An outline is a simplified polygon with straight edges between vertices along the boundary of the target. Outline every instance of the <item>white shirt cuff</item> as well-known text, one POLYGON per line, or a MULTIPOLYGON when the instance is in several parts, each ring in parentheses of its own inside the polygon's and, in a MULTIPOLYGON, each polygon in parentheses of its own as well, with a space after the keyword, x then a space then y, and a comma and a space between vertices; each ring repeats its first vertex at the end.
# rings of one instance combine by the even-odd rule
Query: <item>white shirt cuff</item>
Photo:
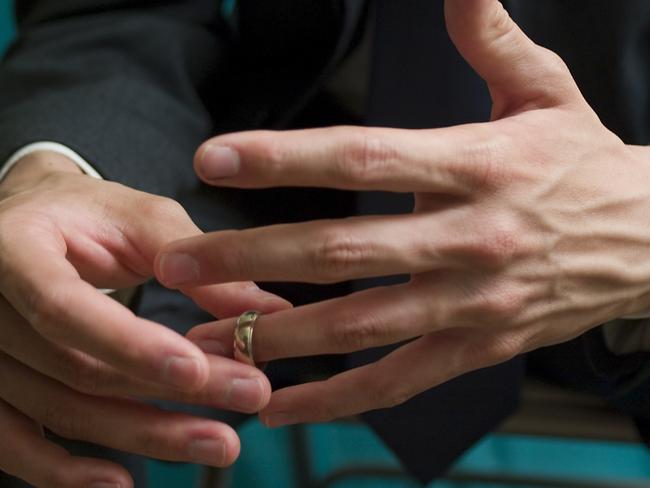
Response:
POLYGON ((23 147, 11 155, 0 169, 0 181, 2 181, 12 168, 24 157, 32 153, 40 151, 51 151, 65 156, 78 166, 85 174, 97 179, 103 179, 99 172, 83 158, 77 153, 71 149, 59 143, 47 141, 32 143, 23 147))

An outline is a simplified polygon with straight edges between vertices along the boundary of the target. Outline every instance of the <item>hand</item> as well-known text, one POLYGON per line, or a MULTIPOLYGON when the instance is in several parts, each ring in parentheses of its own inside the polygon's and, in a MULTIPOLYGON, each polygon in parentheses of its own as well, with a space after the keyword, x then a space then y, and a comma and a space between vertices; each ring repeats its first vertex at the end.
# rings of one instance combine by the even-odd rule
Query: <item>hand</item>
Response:
MULTIPOLYGON (((410 215, 365 217, 277 226, 191 238, 165 246, 157 260, 156 273, 168 286, 176 286, 174 272, 164 265, 175 255, 195 264, 198 278, 181 286, 246 279, 297 281, 321 283, 407 273, 413 278, 407 284, 367 290, 349 296, 260 317, 255 330, 256 360, 267 361, 284 357, 349 352, 411 340, 383 359, 326 380, 276 391, 261 418, 270 426, 307 421, 321 421, 396 404, 463 373, 505 361, 521 353, 574 338, 606 320, 650 308, 650 156, 647 149, 628 146, 606 129, 584 100, 565 65, 556 55, 534 44, 515 25, 496 0, 446 0, 448 30, 461 53, 487 82, 494 101, 491 122, 421 131, 343 127, 278 133, 258 132, 225 135, 208 141, 197 153, 196 169, 205 182, 227 187, 318 186, 355 190, 381 190, 415 193, 416 208, 410 215)), ((234 325, 232 319, 201 326, 189 334, 194 339, 228 340, 234 325)))
MULTIPOLYGON (((66 438, 87 441, 156 458, 224 466, 233 462, 240 449, 236 433, 226 424, 155 409, 133 399, 138 397, 167 399, 253 413, 266 404, 271 393, 268 381, 260 371, 223 357, 207 356, 196 346, 164 326, 136 317, 131 311, 94 288, 125 288, 139 285, 152 275, 153 258, 164 243, 201 233, 180 206, 173 201, 82 175, 68 159, 53 153, 37 153, 22 160, 0 186, 0 430, 9 442, 0 442, 0 469, 38 486, 89 486, 91 482, 115 483, 124 488, 133 483, 124 469, 106 461, 72 457, 42 436, 41 425, 66 438)), ((261 291, 249 282, 194 289, 192 296, 215 315, 226 317, 252 307, 273 311, 288 306, 285 301, 261 291)))

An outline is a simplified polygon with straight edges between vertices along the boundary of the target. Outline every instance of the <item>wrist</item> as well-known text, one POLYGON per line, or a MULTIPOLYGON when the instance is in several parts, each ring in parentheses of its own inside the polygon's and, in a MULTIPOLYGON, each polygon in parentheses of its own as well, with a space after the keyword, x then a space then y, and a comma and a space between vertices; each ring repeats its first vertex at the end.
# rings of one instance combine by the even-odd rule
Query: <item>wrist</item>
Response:
POLYGON ((9 195, 27 188, 42 180, 50 175, 58 173, 83 174, 79 166, 66 156, 53 151, 36 151, 23 157, 13 166, 9 172, 0 183, 0 200, 9 195))
MULTIPOLYGON (((631 319, 650 318, 650 285, 649 283, 648 290, 634 301, 631 309, 625 314, 624 318, 631 319)), ((639 179, 646 182, 650 181, 650 146, 628 145, 628 147, 638 162, 640 162, 643 169, 643 176, 639 179)), ((641 225, 641 229, 650 229, 650 195, 647 191, 647 186, 641 188, 646 190, 643 197, 640 199, 643 207, 641 211, 643 218, 641 225)), ((646 251, 643 260, 650 264, 650 246, 645 246, 646 251)))

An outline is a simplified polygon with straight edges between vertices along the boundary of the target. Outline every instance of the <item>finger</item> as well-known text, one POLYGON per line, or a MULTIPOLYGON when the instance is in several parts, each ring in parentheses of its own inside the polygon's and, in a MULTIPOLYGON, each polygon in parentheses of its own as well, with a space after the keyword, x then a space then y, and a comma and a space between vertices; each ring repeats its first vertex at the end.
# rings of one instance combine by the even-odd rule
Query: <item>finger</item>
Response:
MULTIPOLYGON (((176 392, 156 386, 141 388, 138 397, 162 399, 194 405, 205 405, 224 410, 246 413, 254 413, 258 412, 267 405, 271 395, 271 386, 266 376, 257 368, 238 362, 231 358, 212 356, 209 357, 210 367, 210 378, 205 387, 198 391, 190 394, 176 392)), ((214 345, 210 342, 205 353, 213 353, 208 347, 214 345)), ((205 343, 198 345, 205 348, 205 343)))
POLYGON ((486 245, 470 260, 471 250, 480 250, 481 246, 476 245, 477 233, 464 232, 464 209, 453 209, 435 214, 421 213, 396 216, 374 216, 278 225, 240 231, 224 231, 178 241, 163 248, 156 260, 156 275, 167 287, 190 286, 216 282, 227 282, 244 280, 328 283, 371 277, 404 274, 415 274, 427 271, 473 264, 492 248, 486 245), (187 266, 195 270, 192 276, 187 276, 187 266))
POLYGON ((76 239, 75 245, 84 249, 84 255, 69 251, 66 257, 77 272, 82 280, 87 282, 99 289, 105 289, 116 290, 132 288, 143 283, 149 277, 144 277, 116 259, 110 252, 93 240, 81 236, 76 239))
POLYGON ((12 476, 22 479, 31 485, 47 487, 51 486, 75 488, 81 486, 118 486, 122 488, 132 487, 133 483, 128 473, 120 466, 103 460, 75 457, 70 456, 64 449, 46 440, 35 427, 33 421, 21 414, 12 407, 0 400, 0 429, 6 442, 0 442, 0 470, 12 476))
POLYGON ((222 423, 161 410, 132 401, 111 399, 84 395, 73 391, 64 386, 29 369, 5 355, 0 355, 0 370, 2 377, 0 384, 0 397, 15 408, 64 438, 85 441, 162 460, 192 462, 219 467, 229 465, 237 458, 240 449, 239 440, 233 429, 222 423))
POLYGON ((237 316, 248 310, 256 310, 266 313, 270 313, 287 308, 291 308, 291 303, 276 295, 260 289, 254 282, 237 282, 182 289, 184 293, 191 298, 200 307, 216 317, 223 318, 237 316))
MULTIPOLYGON (((41 244, 45 245, 58 238, 68 260, 85 280, 100 288, 126 288, 140 284, 151 276, 153 259, 160 246, 174 240, 200 234, 199 230, 180 204, 170 199, 136 191, 115 183, 85 179, 81 177, 76 181, 69 182, 66 195, 71 194, 68 200, 58 199, 54 204, 52 221, 47 223, 49 227, 43 233, 43 223, 31 215, 24 232, 42 232, 41 244), (87 201, 87 205, 78 206, 80 201, 87 201)), ((10 215, 5 220, 17 220, 10 215)), ((15 211, 16 217, 20 218, 19 211, 15 211)))
MULTIPOLYGON (((256 362, 264 362, 281 358, 346 353, 391 344, 410 339, 447 326, 440 318, 444 312, 444 304, 429 290, 420 284, 408 284, 370 289, 344 297, 312 304, 259 317, 254 326, 253 349, 256 362)), ((198 344, 211 341, 230 351, 232 350, 232 335, 235 325, 234 318, 201 325, 188 332, 188 338, 198 344)))
POLYGON ((205 323, 194 327, 186 334, 186 338, 193 342, 207 354, 214 354, 232 358, 234 355, 234 339, 233 334, 236 323, 236 319, 231 319, 205 323))
POLYGON ((445 382, 468 371, 490 365, 490 354, 483 354, 466 331, 450 330, 429 335, 403 346, 376 362, 337 375, 327 380, 286 388, 273 393, 270 404, 260 414, 261 420, 270 427, 307 422, 323 422, 376 409, 393 407, 406 401, 419 393, 445 382))
POLYGON ((446 22, 451 38, 460 52, 469 63, 489 85, 495 102, 495 111, 497 115, 516 109, 524 102, 535 100, 539 106, 582 100, 582 97, 566 66, 557 55, 537 45, 526 36, 510 17, 499 0, 446 0, 445 5, 446 22))
MULTIPOLYGON (((97 396, 137 397, 155 399, 163 399, 190 404, 200 404, 222 409, 251 413, 259 411, 269 400, 271 389, 270 384, 264 374, 256 368, 222 357, 209 356, 209 377, 204 386, 195 392, 189 393, 143 381, 121 373, 114 368, 83 353, 56 345, 44 339, 24 323, 18 315, 8 307, 2 307, 3 325, 0 329, 0 348, 15 359, 46 376, 54 379, 79 392, 97 396)), ((198 345, 208 352, 215 354, 214 346, 209 349, 210 341, 198 345)))
MULTIPOLYGON (((101 235, 90 234, 87 228, 69 222, 61 226, 68 254, 76 257, 85 256, 90 265, 96 267, 104 261, 112 259, 113 265, 124 267, 139 276, 141 282, 153 275, 153 260, 161 246, 172 241, 197 235, 202 233, 179 203, 171 199, 132 190, 112 183, 113 198, 127 202, 111 206, 105 218, 109 221, 97 232, 101 235), (86 241, 79 245, 79 236, 85 236, 86 241), (137 208, 137 219, 134 215, 134 208, 137 208), (91 255, 89 250, 94 250, 96 254, 91 255)), ((111 268, 99 267, 103 271, 107 271, 111 268)))
POLYGON ((65 258, 65 244, 61 241, 52 244, 51 235, 24 235, 14 233, 0 235, 0 292, 11 304, 42 336, 55 343, 82 351, 113 366, 124 373, 143 379, 173 386, 178 389, 192 391, 201 387, 208 378, 207 360, 198 348, 174 332, 158 324, 137 317, 129 310, 81 280, 73 267, 65 258))
MULTIPOLYGON (((133 201, 133 205, 113 206, 99 233, 89 232, 88 221, 95 225, 95 215, 89 210, 84 218, 64 222, 60 230, 66 257, 83 280, 99 288, 123 289, 139 284, 152 277, 154 257, 162 246, 175 240, 201 234, 200 229, 195 225, 181 205, 173 200, 135 191, 110 183, 102 182, 104 186, 109 185, 116 194, 115 201, 133 201), (138 219, 133 219, 133 206, 138 207, 138 219)), ((208 301, 219 316, 232 311, 230 303, 247 305, 256 308, 261 300, 268 309, 275 295, 264 294, 252 283, 240 283, 213 289, 214 297, 208 301), (224 298, 220 300, 218 294, 223 294, 224 298)), ((276 302, 286 304, 280 297, 276 302)))
POLYGON ((484 123, 464 126, 422 131, 378 128, 338 127, 279 132, 257 131, 232 134, 217 137, 208 141, 199 149, 195 158, 195 168, 199 176, 208 183, 215 185, 248 188, 263 188, 280 186, 323 187, 351 190, 379 190, 399 192, 424 192, 469 195, 479 186, 485 183, 475 162, 480 151, 494 145, 495 129, 484 123))

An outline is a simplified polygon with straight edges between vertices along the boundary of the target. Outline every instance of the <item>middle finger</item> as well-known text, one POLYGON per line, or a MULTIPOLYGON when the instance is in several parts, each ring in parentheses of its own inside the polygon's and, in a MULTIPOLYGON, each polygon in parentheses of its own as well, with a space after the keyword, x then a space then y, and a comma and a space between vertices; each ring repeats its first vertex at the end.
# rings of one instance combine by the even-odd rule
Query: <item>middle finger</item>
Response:
POLYGON ((473 246, 464 229, 463 209, 449 209, 435 214, 421 213, 393 216, 356 217, 340 220, 328 220, 271 226, 241 231, 224 231, 178 241, 167 246, 156 258, 156 275, 168 287, 187 287, 219 282, 246 281, 281 281, 327 283, 356 279, 399 274, 414 274, 441 268, 462 265, 468 250, 473 246), (189 276, 187 269, 193 270, 193 276, 189 276))

